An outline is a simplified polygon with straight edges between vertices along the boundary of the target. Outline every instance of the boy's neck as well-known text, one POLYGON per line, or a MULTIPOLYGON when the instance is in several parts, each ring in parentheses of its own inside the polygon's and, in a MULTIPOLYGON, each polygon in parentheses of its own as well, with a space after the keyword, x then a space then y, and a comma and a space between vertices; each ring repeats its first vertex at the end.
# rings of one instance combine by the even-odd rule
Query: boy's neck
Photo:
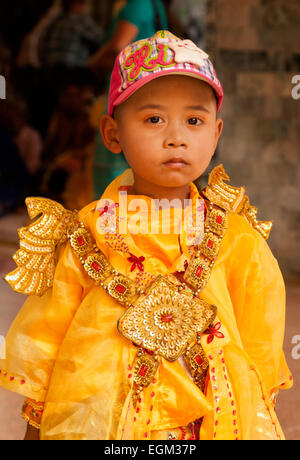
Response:
POLYGON ((155 186, 152 184, 144 181, 140 181, 139 178, 135 177, 135 181, 131 189, 130 194, 137 195, 141 195, 148 196, 153 199, 159 199, 157 200, 166 199, 170 201, 174 199, 179 199, 184 206, 184 200, 189 198, 190 190, 189 184, 179 187, 171 187, 155 186))

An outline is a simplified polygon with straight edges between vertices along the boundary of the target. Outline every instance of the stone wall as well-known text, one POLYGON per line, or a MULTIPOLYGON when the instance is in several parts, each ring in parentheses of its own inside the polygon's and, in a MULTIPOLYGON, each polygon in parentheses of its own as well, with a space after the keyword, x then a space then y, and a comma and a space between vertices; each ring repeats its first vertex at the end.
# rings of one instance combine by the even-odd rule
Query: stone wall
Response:
POLYGON ((300 74, 300 43, 299 39, 300 13, 300 0, 207 0, 207 14, 206 37, 207 49, 216 67, 218 75, 224 86, 225 98, 221 114, 225 125, 222 137, 212 165, 223 163, 233 185, 244 185, 253 205, 258 208, 258 217, 262 220, 273 220, 273 228, 269 241, 270 246, 278 260, 285 276, 300 276, 300 145, 299 141, 300 129, 300 100, 294 100, 291 95, 293 86, 291 82, 293 75, 300 74))

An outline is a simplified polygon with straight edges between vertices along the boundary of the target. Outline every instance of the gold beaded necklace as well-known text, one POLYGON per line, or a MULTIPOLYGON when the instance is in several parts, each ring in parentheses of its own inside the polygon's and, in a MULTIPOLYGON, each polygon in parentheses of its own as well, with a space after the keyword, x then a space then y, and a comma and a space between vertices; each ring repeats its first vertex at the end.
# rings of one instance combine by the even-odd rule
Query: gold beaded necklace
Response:
MULTIPOLYGON (((201 335, 213 322, 217 313, 217 308, 198 297, 201 290, 207 284, 215 261, 220 248, 221 241, 228 226, 228 212, 210 203, 207 215, 203 242, 195 250, 180 280, 174 273, 166 276, 158 275, 153 281, 153 275, 145 289, 141 289, 138 283, 115 270, 104 254, 97 246, 89 230, 81 223, 76 231, 70 235, 70 243, 88 275, 112 297, 127 308, 118 322, 118 330, 126 338, 139 347, 134 365, 133 400, 135 405, 139 394, 151 382, 159 365, 159 356, 172 362, 183 356, 196 384, 203 390, 208 366, 208 362, 200 343, 201 335)), ((123 243, 124 252, 129 252, 123 243)))

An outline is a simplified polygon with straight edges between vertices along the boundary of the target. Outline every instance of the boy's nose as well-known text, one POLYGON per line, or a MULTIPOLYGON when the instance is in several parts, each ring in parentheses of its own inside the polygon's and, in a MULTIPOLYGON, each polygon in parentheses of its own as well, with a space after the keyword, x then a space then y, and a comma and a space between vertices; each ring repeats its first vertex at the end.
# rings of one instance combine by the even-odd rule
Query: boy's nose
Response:
POLYGON ((171 141, 167 143, 167 148, 176 148, 181 147, 186 148, 187 146, 185 142, 181 141, 173 140, 175 141, 171 141))
POLYGON ((168 133, 166 136, 164 143, 164 147, 167 148, 186 148, 187 146, 187 142, 184 137, 180 131, 181 130, 176 130, 171 133, 168 133))

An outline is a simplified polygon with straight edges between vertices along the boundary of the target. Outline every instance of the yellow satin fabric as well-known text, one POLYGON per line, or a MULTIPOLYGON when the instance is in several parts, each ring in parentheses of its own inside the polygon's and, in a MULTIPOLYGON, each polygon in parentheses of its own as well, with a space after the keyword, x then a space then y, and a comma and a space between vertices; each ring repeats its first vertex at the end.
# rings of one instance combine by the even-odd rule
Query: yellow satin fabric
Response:
MULTIPOLYGON (((202 336, 202 345, 210 361, 210 379, 205 396, 195 385, 179 362, 171 363, 162 358, 155 380, 142 393, 137 408, 132 406, 132 366, 137 348, 118 333, 116 324, 125 309, 87 276, 68 242, 60 249, 53 287, 40 298, 35 296, 28 298, 9 331, 6 344, 7 360, 0 360, 0 384, 27 397, 46 402, 41 425, 41 440, 86 439, 161 439, 159 432, 169 432, 204 416, 199 439, 285 439, 270 401, 271 395, 280 388, 289 388, 293 382, 282 351, 285 310, 285 287, 278 265, 267 244, 243 217, 230 213, 229 224, 207 286, 202 290, 200 297, 218 307, 217 321, 221 323, 222 338, 215 337, 211 343, 207 343, 207 335, 202 336)), ((146 271, 156 276, 182 270, 184 261, 190 258, 184 232, 180 235, 124 235, 124 239, 132 254, 138 257, 145 256, 144 266, 146 271)), ((97 203, 93 202, 81 211, 80 216, 115 269, 135 280, 137 269, 132 273, 127 257, 105 245, 105 236, 97 230, 97 203)), ((130 184, 132 177, 129 169, 108 187, 103 197, 118 202, 119 185, 130 184)), ((200 196, 191 183, 192 200, 200 196)), ((160 219, 164 221, 164 212, 160 212, 160 219)))

